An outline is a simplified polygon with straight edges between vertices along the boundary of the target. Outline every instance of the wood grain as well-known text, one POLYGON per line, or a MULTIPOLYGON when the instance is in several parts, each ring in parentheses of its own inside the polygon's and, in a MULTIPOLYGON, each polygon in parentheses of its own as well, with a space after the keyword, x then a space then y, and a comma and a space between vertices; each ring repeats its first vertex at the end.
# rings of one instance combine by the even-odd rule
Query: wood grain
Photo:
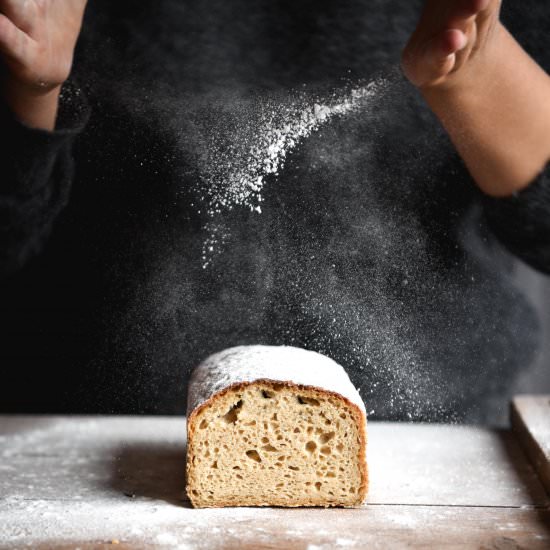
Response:
POLYGON ((511 410, 511 420, 514 431, 525 452, 530 459, 549 495, 550 493, 550 396, 518 396, 513 400, 511 410))
POLYGON ((178 548, 178 544, 186 550, 279 550, 284 549, 301 550, 418 549, 541 550, 550 548, 550 535, 547 527, 550 522, 550 512, 515 509, 405 506, 371 506, 361 510, 279 509, 255 509, 253 518, 243 522, 231 522, 229 514, 225 519, 213 518, 208 530, 195 531, 191 538, 185 525, 172 525, 169 538, 145 540, 141 537, 118 538, 118 544, 112 544, 110 539, 100 539, 83 544, 76 540, 72 545, 55 540, 35 547, 41 549, 60 548, 74 550, 76 542, 81 550, 102 548, 112 550, 151 548, 178 548))
POLYGON ((472 548, 499 549, 550 547, 550 500, 512 433, 468 427, 370 422, 368 456, 373 486, 366 506, 356 509, 192 509, 184 496, 185 418, 151 417, 0 417, 0 548, 116 548, 255 549, 288 548, 308 550, 351 548, 472 548))

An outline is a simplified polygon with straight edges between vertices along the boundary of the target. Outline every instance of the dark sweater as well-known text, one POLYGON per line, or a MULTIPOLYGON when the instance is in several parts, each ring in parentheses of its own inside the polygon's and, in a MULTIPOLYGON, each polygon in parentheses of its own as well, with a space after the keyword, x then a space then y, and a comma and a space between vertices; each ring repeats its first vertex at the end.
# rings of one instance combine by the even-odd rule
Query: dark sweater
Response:
MULTIPOLYGON (((442 129, 411 86, 397 77, 371 111, 334 120, 299 144, 280 174, 267 180, 261 214, 238 207, 217 217, 229 236, 213 264, 204 270, 201 259, 206 220, 201 181, 205 144, 212 135, 231 143, 231 124, 260 98, 270 98, 273 106, 306 83, 305 94, 318 95, 389 70, 414 26, 420 2, 355 0, 336 6, 328 2, 251 2, 103 1, 97 0, 89 7, 75 62, 74 77, 83 90, 66 85, 57 131, 50 133, 26 128, 4 111, 1 124, 3 177, 0 188, 0 317, 2 340, 0 360, 9 376, 0 389, 2 411, 166 413, 183 412, 188 370, 207 354, 232 345, 251 343, 290 344, 321 351, 345 366, 376 418, 408 418, 434 420, 500 421, 516 377, 533 359, 540 338, 537 317, 510 277, 516 257, 546 273, 550 272, 550 172, 546 171, 523 192, 510 199, 488 199, 478 191, 442 129)), ((504 19, 543 66, 550 61, 540 43, 550 12, 547 8, 517 9, 511 1, 504 19)))

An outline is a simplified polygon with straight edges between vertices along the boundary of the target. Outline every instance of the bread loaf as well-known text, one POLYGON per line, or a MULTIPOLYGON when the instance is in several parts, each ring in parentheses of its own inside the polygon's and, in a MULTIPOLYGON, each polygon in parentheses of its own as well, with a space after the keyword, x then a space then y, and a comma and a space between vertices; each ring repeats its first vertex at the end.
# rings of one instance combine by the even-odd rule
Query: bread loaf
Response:
POLYGON ((242 346, 223 351, 208 358, 196 368, 191 377, 188 392, 187 493, 194 507, 249 506, 354 506, 362 503, 366 495, 368 483, 366 460, 366 417, 364 404, 343 368, 330 359, 317 353, 290 347, 242 346))

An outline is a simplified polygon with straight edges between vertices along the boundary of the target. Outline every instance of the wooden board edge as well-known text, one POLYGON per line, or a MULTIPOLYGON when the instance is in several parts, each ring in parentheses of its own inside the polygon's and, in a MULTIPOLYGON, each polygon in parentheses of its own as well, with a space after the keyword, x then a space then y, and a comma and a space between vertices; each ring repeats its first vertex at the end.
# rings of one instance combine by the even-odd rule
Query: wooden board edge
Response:
POLYGON ((512 429, 522 448, 532 464, 538 476, 548 495, 550 495, 550 395, 536 396, 522 395, 516 397, 512 400, 510 413, 512 429), (549 428, 541 430, 540 426, 548 426, 549 428))

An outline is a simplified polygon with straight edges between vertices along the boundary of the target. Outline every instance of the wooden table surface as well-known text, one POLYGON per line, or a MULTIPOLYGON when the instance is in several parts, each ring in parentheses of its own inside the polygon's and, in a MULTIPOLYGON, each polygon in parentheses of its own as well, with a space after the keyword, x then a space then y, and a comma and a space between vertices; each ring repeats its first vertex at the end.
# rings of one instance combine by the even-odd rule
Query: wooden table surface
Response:
MULTIPOLYGON (((322 550, 345 548, 473 548, 502 550, 550 548, 550 500, 539 467, 534 468, 515 432, 456 426, 369 422, 368 460, 371 474, 371 486, 367 505, 357 509, 262 509, 258 508, 192 509, 184 495, 185 419, 169 417, 94 417, 0 416, 0 548, 99 548, 272 549, 322 550)), ((550 412, 550 399, 546 398, 544 412, 550 412)))

